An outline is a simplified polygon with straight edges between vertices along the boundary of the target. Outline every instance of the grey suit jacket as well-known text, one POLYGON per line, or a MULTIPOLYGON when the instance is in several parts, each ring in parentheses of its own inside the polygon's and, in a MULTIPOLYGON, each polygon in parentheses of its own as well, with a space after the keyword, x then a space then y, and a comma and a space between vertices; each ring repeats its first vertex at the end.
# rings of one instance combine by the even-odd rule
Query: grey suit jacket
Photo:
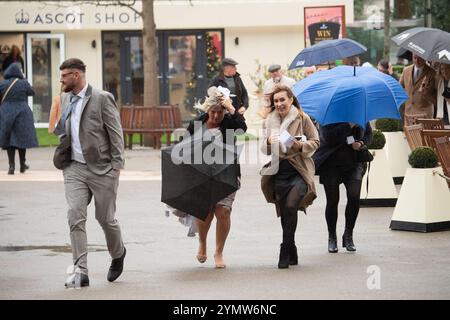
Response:
MULTIPOLYGON (((96 89, 89 85, 82 103, 82 106, 79 133, 79 137, 82 150, 88 169, 96 174, 102 175, 108 172, 112 169, 122 169, 124 166, 124 143, 119 110, 112 95, 105 91, 96 89)), ((57 128, 65 128, 65 133, 61 137, 60 144, 55 151, 54 160, 55 167, 59 169, 63 169, 70 163, 71 133, 69 117, 64 124, 58 123, 57 128)), ((61 95, 61 100, 62 114, 69 104, 70 94, 65 93, 61 95)))

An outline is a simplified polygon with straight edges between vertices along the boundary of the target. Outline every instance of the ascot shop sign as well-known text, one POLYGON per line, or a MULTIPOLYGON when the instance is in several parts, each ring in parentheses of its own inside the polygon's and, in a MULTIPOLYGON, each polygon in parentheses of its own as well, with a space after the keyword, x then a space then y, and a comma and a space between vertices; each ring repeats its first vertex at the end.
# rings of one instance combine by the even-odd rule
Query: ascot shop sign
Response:
POLYGON ((32 12, 25 9, 21 9, 15 13, 15 23, 17 27, 32 26, 45 26, 49 27, 53 26, 57 26, 58 28, 65 27, 69 29, 79 29, 91 26, 99 27, 109 26, 120 26, 130 24, 134 25, 142 23, 140 16, 136 13, 127 8, 106 8, 102 10, 98 8, 94 8, 94 10, 82 10, 80 6, 69 7, 69 8, 49 10, 46 8, 48 10, 35 10, 32 12))

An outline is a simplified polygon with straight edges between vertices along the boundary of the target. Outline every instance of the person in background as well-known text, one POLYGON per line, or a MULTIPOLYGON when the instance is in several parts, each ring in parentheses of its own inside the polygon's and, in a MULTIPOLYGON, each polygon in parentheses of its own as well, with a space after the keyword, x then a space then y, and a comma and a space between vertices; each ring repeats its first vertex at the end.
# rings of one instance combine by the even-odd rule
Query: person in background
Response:
POLYGON ((356 56, 351 56, 343 59, 343 65, 354 66, 361 66, 361 61, 358 55, 354 55, 356 56))
POLYGON ((308 66, 310 67, 305 67, 303 71, 303 75, 305 78, 315 73, 317 70, 316 66, 308 66))
POLYGON ((264 84, 263 90, 265 97, 266 107, 270 107, 270 96, 273 91, 277 85, 281 85, 286 86, 292 89, 292 88, 296 82, 295 80, 287 76, 285 76, 281 70, 281 66, 277 64, 272 64, 274 65, 269 66, 268 71, 271 79, 266 80, 264 84))
POLYGON ((13 63, 17 63, 21 69, 22 72, 24 72, 24 61, 21 55, 21 51, 17 45, 12 45, 11 49, 9 53, 4 60, 2 64, 2 72, 5 73, 6 69, 13 63))
POLYGON ((441 63, 439 69, 436 88, 436 105, 435 118, 442 118, 446 126, 450 124, 450 114, 449 110, 450 106, 450 82, 449 84, 450 76, 450 64, 441 63))
POLYGON ((18 64, 12 62, 3 74, 5 79, 0 82, 0 97, 1 101, 0 108, 0 147, 7 150, 9 165, 8 174, 14 174, 15 168, 15 151, 18 150, 20 162, 20 172, 23 173, 30 167, 26 164, 26 149, 39 146, 34 125, 33 113, 28 105, 28 96, 34 95, 34 91, 24 76, 18 64))
POLYGON ((396 80, 398 81, 399 80, 398 76, 394 73, 392 65, 388 60, 384 59, 383 59, 379 61, 377 67, 378 71, 387 74, 391 76, 396 80))
POLYGON ((209 85, 209 88, 213 86, 217 87, 221 86, 229 89, 231 93, 230 96, 234 107, 242 116, 246 110, 249 106, 249 101, 248 94, 240 75, 237 71, 236 65, 239 63, 230 58, 224 58, 222 61, 222 68, 221 72, 212 79, 209 85))
POLYGON ((409 97, 400 111, 403 119, 405 114, 413 114, 424 113, 427 118, 432 118, 434 113, 434 105, 436 97, 435 77, 436 73, 432 68, 427 65, 425 60, 413 53, 413 63, 411 66, 405 67, 399 81, 407 93, 409 97))

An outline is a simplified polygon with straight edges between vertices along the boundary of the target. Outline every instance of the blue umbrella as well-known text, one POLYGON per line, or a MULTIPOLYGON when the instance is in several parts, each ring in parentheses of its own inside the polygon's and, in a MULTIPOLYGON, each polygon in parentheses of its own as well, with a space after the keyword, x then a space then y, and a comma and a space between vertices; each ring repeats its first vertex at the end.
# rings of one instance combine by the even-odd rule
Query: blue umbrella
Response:
POLYGON ((380 118, 392 118, 399 119, 400 115, 398 109, 404 101, 408 100, 408 95, 394 78, 370 67, 362 67, 340 66, 330 70, 320 71, 298 82, 293 89, 295 94, 298 99, 303 110, 318 121, 322 125, 343 122, 350 122, 357 123, 363 126, 369 121, 380 118), (354 70, 357 71, 354 77, 354 70))
POLYGON ((343 38, 344 39, 324 40, 310 47, 303 49, 294 59, 289 67, 289 69, 299 68, 309 66, 318 65, 329 61, 333 61, 356 55, 366 52, 367 48, 354 40, 343 38))

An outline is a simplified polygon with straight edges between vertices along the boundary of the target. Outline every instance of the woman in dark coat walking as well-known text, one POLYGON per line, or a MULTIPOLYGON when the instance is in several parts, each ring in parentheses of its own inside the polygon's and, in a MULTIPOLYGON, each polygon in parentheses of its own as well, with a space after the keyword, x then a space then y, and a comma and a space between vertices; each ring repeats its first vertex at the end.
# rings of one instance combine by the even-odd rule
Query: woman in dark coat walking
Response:
POLYGON ((324 126, 320 128, 320 147, 313 157, 316 168, 316 172, 320 177, 319 182, 323 184, 327 200, 325 213, 329 235, 328 250, 331 254, 338 251, 337 244, 336 226, 338 217, 339 189, 340 184, 344 183, 347 193, 347 203, 345 213, 345 230, 343 236, 343 246, 348 251, 356 251, 352 236, 360 206, 360 196, 362 179, 365 173, 367 167, 367 163, 356 161, 356 153, 370 144, 372 137, 372 129, 368 122, 364 128, 354 123, 338 123, 324 126))
POLYGON ((33 114, 27 103, 27 97, 35 94, 28 81, 24 77, 18 65, 12 63, 6 70, 4 74, 5 79, 0 82, 0 98, 2 102, 0 106, 0 147, 7 150, 9 162, 9 169, 8 174, 14 174, 15 168, 15 150, 19 149, 20 167, 20 172, 22 173, 29 168, 25 163, 26 149, 29 148, 37 147, 38 145, 34 124, 33 114))

